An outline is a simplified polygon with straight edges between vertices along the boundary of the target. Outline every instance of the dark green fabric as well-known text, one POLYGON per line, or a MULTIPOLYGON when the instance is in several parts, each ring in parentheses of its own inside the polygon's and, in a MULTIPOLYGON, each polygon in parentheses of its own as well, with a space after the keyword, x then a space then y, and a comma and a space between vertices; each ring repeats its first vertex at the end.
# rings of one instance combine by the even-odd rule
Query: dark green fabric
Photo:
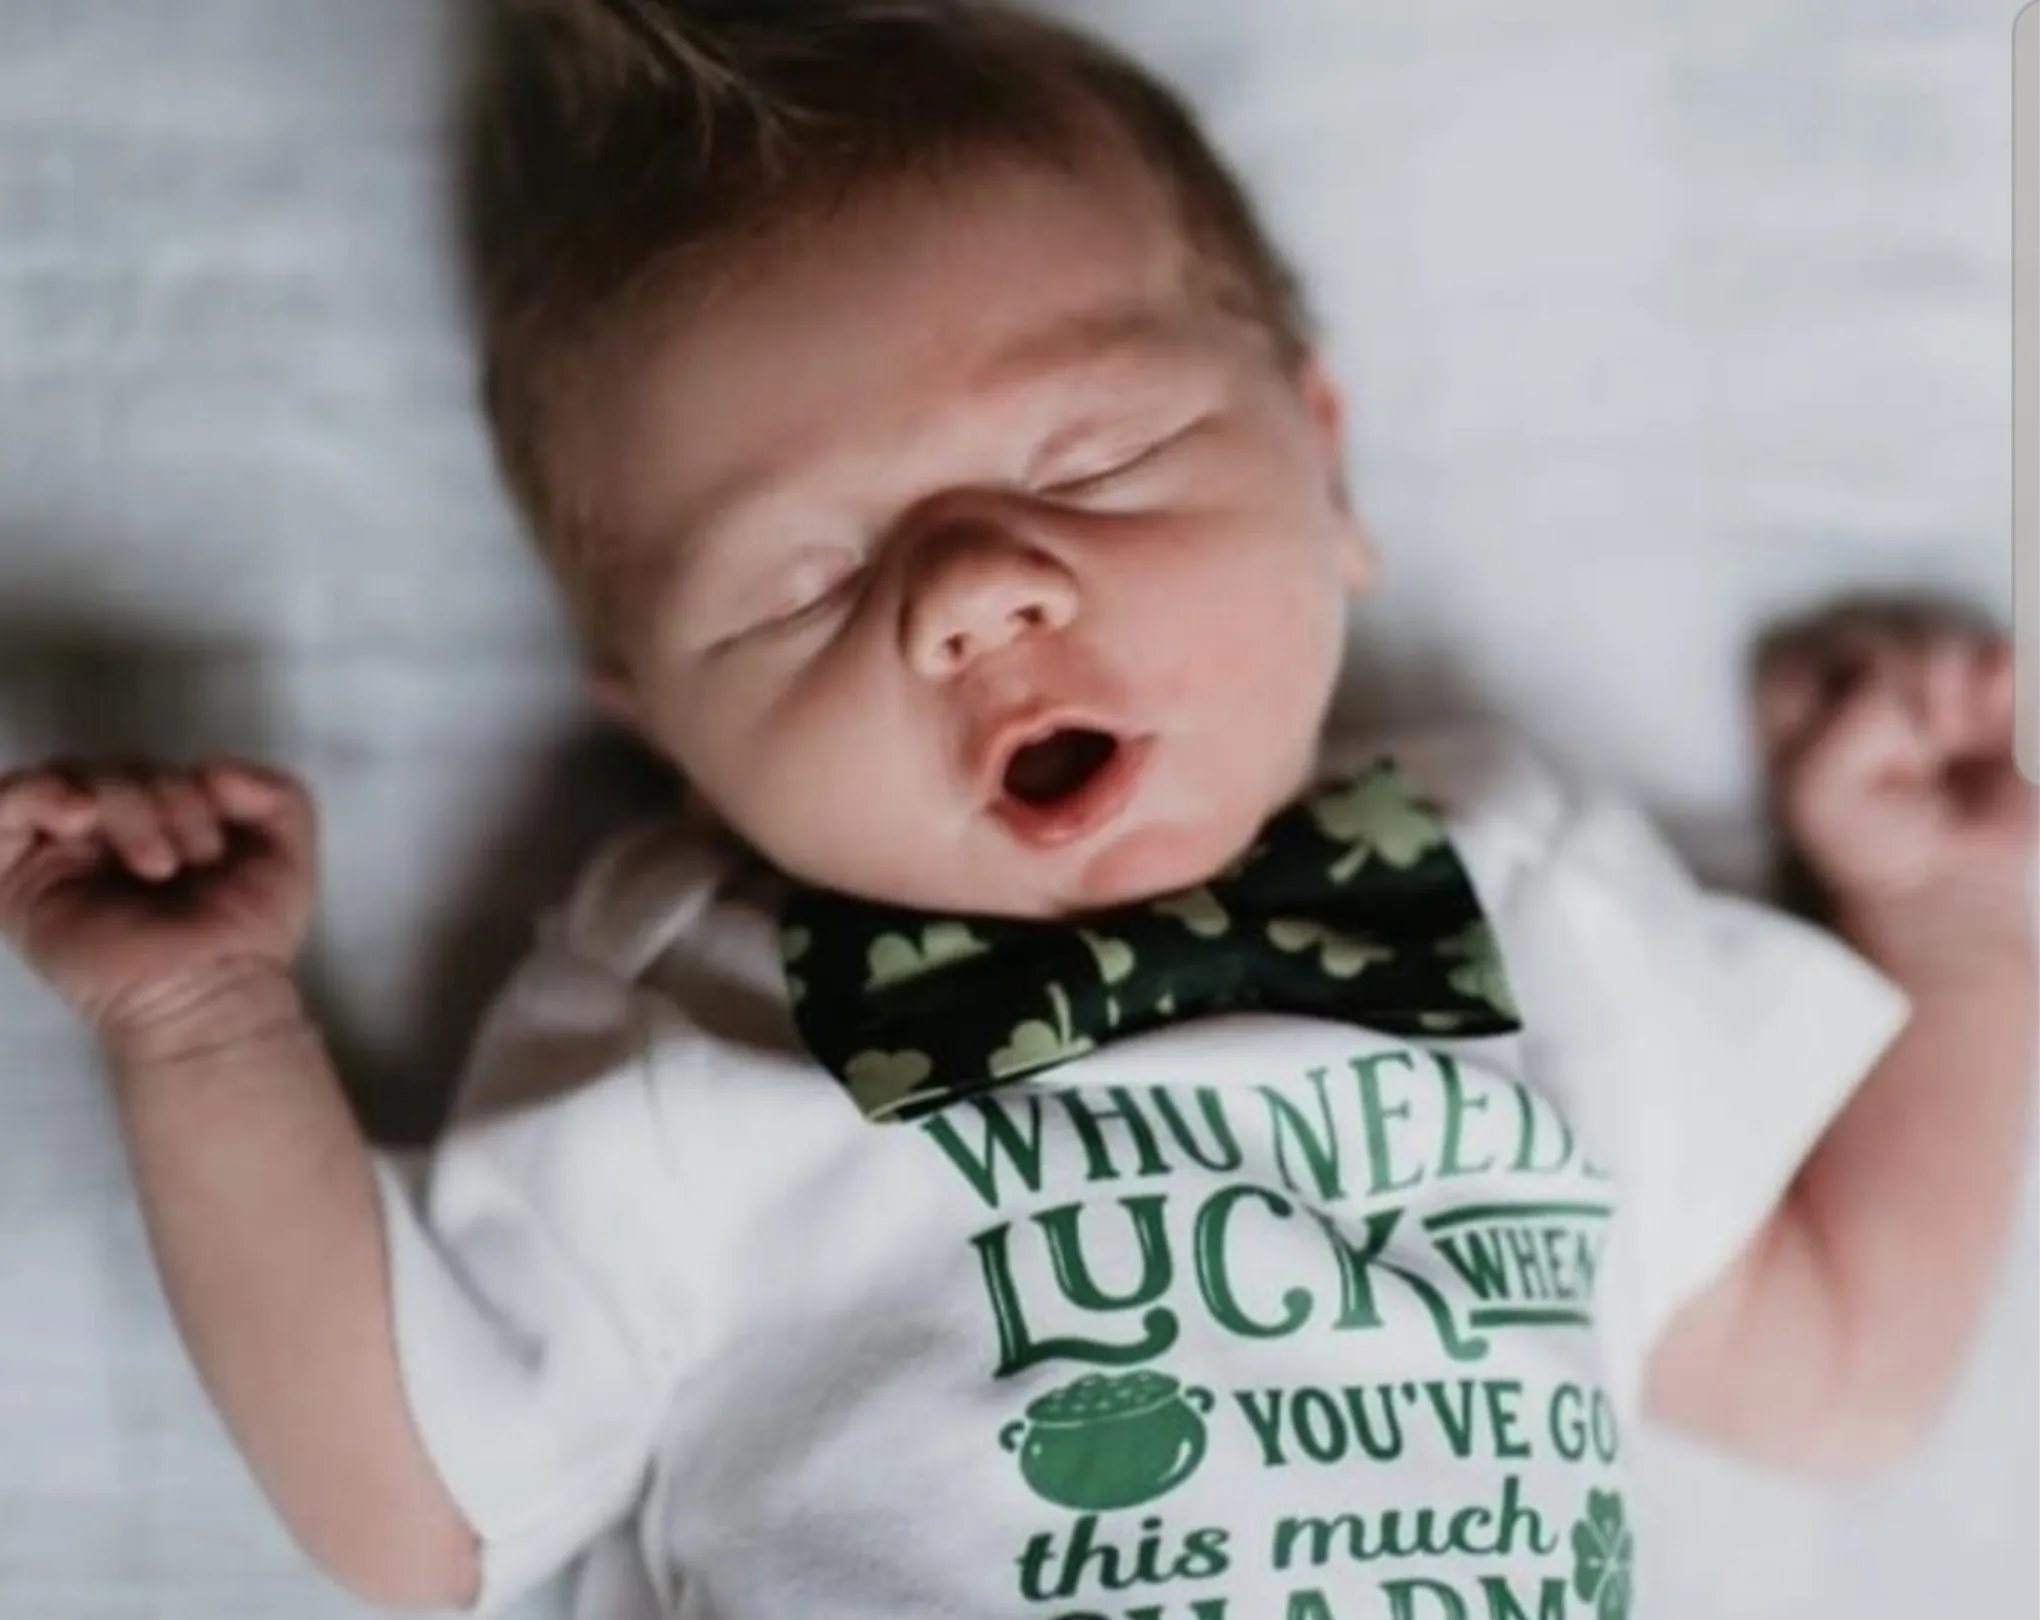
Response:
POLYGON ((807 1047, 873 1119, 902 1120, 1168 1023, 1224 1012, 1267 1009, 1339 1020, 1402 1036, 1461 1037, 1506 1034, 1520 1028, 1494 934, 1433 806, 1421 800, 1390 758, 1355 778, 1320 788, 1270 821, 1246 855, 1206 886, 1076 919, 1051 921, 934 915, 806 888, 789 896, 780 934, 794 1020, 807 1047))

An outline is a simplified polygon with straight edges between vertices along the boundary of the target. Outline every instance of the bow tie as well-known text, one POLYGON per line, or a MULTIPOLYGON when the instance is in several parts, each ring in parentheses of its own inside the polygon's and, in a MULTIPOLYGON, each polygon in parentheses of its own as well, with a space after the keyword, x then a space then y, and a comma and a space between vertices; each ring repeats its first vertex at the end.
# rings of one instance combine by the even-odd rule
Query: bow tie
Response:
POLYGON ((815 889, 796 889, 782 911, 781 943, 793 1020, 805 1045, 873 1120, 906 1120, 1165 1024, 1230 1011, 1273 1010, 1348 1022, 1391 1034, 1438 1038, 1506 1034, 1520 1028, 1492 929, 1434 809, 1417 796, 1391 759, 1350 780, 1324 785, 1268 822, 1246 854, 1204 886, 1063 921, 933 915, 815 889))

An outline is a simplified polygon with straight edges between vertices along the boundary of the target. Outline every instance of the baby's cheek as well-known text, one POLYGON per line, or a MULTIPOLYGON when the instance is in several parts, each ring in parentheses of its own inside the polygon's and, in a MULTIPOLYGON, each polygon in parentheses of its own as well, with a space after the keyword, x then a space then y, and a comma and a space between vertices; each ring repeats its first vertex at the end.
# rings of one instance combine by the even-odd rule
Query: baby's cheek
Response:
POLYGON ((1310 571, 1298 568, 1261 579, 1257 589, 1242 589, 1237 600, 1232 630, 1225 643, 1225 664, 1234 671, 1241 686, 1251 685, 1261 692, 1264 701, 1280 697, 1308 704, 1329 676, 1328 666, 1343 641, 1344 602, 1310 571))
POLYGON ((865 860, 883 866, 925 855, 942 807, 942 787, 927 746, 909 720, 893 714, 881 695, 845 693, 841 707, 805 714, 800 725, 758 737, 749 744, 772 761, 760 785, 787 837, 822 860, 865 860))
POLYGON ((1194 805, 1196 813, 1178 821, 1160 819, 1140 825, 1128 836, 1112 841, 1081 871, 1074 900, 1085 906, 1125 904, 1136 898, 1189 888, 1224 867, 1242 851, 1264 818, 1238 805, 1194 805))
POLYGON ((1153 621, 1146 636, 1123 648, 1131 665, 1146 670, 1149 687, 1169 713, 1181 716, 1200 732, 1237 730, 1236 745, 1246 750, 1281 751, 1290 735, 1315 727, 1318 707, 1336 673, 1336 652, 1342 643, 1340 611, 1308 580, 1230 569, 1153 621))

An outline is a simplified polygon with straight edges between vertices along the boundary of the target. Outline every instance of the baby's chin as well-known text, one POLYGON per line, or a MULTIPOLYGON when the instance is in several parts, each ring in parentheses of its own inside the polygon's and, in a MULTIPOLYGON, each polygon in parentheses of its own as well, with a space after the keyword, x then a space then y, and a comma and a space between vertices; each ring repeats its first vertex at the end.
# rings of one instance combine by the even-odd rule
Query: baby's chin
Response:
POLYGON ((1076 918, 1192 889, 1217 877, 1248 851, 1270 812, 1242 798, 1224 806, 1204 802, 1194 807, 1135 807, 1124 819, 1078 844, 1058 849, 1029 848, 985 818, 945 851, 939 839, 929 839, 915 859, 895 848, 886 863, 811 872, 795 878, 879 903, 939 915, 969 915, 1037 920, 1076 918))
POLYGON ((1050 915, 1075 915, 1133 904, 1199 886, 1219 874, 1243 853, 1258 827, 1224 828, 1207 824, 1200 826, 1146 825, 1105 843, 1097 852, 1085 859, 1042 909, 1050 915))
POLYGON ((952 875, 947 882, 923 865, 910 876, 861 873, 854 878, 821 874, 803 879, 875 902, 940 915, 967 915, 1038 920, 1079 917, 1194 888, 1220 873, 1244 852, 1256 827, 1231 838, 1208 825, 1201 827, 1148 826, 1132 830, 1062 864, 1016 847, 978 853, 967 865, 968 876, 952 875))

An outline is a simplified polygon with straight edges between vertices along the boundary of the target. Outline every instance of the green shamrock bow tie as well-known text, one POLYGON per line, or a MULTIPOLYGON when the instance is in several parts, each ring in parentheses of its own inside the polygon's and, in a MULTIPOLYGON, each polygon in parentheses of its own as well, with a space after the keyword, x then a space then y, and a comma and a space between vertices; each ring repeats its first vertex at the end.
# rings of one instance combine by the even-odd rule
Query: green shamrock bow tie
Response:
POLYGON ((1355 779, 1322 787, 1269 822, 1247 854, 1208 885, 1067 921, 938 916, 813 889, 797 889, 782 914, 781 942, 794 1021, 805 1044, 873 1120, 905 1120, 1167 1023, 1228 1011, 1274 1009, 1358 1024, 1390 1034, 1455 1038, 1510 1033, 1520 1028, 1492 929, 1437 815, 1386 757, 1355 779))

